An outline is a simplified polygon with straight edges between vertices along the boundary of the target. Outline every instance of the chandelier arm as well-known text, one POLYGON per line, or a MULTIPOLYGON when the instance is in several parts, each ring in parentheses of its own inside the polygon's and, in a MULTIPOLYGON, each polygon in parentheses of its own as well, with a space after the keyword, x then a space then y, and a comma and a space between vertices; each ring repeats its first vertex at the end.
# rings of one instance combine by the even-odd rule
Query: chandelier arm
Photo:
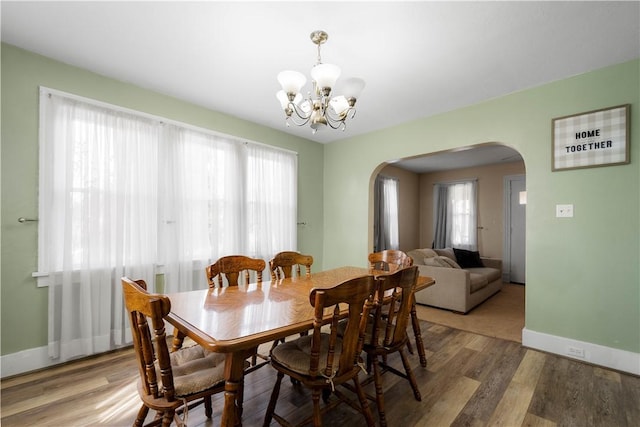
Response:
POLYGON ((335 122, 344 122, 348 119, 353 119, 357 110, 353 107, 349 107, 343 114, 344 115, 336 115, 331 109, 327 108, 326 110, 326 114, 325 116, 330 120, 331 120, 335 122))
POLYGON ((342 118, 336 117, 329 112, 329 110, 326 110, 326 112, 324 116, 326 119, 327 124, 333 129, 337 129, 342 128, 343 131, 346 127, 346 123, 345 121, 346 117, 342 118))
POLYGON ((328 118, 327 123, 332 129, 337 129, 341 128, 344 130, 345 127, 346 129, 346 123, 343 121, 334 121, 329 119, 328 118))
POLYGON ((310 119, 312 111, 309 111, 308 115, 304 113, 304 112, 299 106, 292 102, 291 103, 290 101, 289 106, 298 118, 305 120, 305 123, 310 119))
POLYGON ((295 116, 291 115, 293 116, 289 116, 287 119, 295 125, 298 126, 303 126, 307 124, 310 120, 310 117, 306 119, 299 121, 298 120, 295 116))
POLYGON ((295 113, 288 116, 287 119, 291 121, 294 125, 299 126, 304 126, 309 122, 311 117, 311 113, 305 116, 304 114, 300 114, 300 110, 299 107, 292 103, 290 103, 291 110, 295 113))

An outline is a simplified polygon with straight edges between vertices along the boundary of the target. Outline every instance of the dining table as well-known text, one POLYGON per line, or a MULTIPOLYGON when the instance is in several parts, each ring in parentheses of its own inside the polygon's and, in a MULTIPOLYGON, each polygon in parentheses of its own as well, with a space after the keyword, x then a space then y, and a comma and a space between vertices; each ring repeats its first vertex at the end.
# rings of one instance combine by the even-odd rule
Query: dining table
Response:
MULTIPOLYGON (((173 349, 180 348, 184 337, 188 337, 208 351, 225 353, 225 384, 224 405, 221 417, 221 425, 226 427, 241 425, 242 408, 241 393, 244 381, 245 360, 255 354, 259 345, 307 331, 313 327, 314 310, 309 299, 310 291, 315 288, 329 288, 350 279, 366 275, 380 275, 390 273, 360 267, 346 266, 305 275, 245 285, 221 287, 167 294, 171 302, 171 310, 166 319, 175 328, 173 349)), ((426 366, 426 357, 414 305, 412 312, 412 324, 422 366, 426 366)), ((435 283, 431 277, 420 276, 415 291, 421 290, 435 283)))

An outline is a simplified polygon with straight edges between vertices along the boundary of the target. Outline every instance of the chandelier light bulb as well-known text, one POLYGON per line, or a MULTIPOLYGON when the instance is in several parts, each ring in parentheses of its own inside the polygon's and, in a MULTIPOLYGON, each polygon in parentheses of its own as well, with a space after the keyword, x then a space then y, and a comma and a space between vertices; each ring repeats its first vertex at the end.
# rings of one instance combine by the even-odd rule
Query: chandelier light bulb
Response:
POLYGON ((281 85, 283 90, 290 98, 293 93, 294 96, 300 92, 301 88, 305 85, 306 81, 306 77, 302 73, 295 71, 290 70, 286 70, 279 73, 277 77, 278 81, 281 85))
POLYGON ((365 86, 365 81, 360 78, 351 77, 353 78, 348 78, 344 80, 343 84, 344 88, 344 94, 343 92, 344 97, 348 99, 351 98, 358 99, 361 93, 365 86))
POLYGON ((337 80, 340 75, 341 71, 339 67, 335 65, 331 64, 316 64, 311 70, 311 75, 312 79, 316 82, 317 87, 323 90, 328 88, 329 90, 334 87, 337 80))
POLYGON ((276 93, 276 97, 280 103, 284 111, 285 109, 290 108, 289 105, 292 101, 293 103, 294 104, 299 105, 303 99, 303 98, 302 94, 298 93, 295 96, 294 100, 290 101, 289 97, 287 95, 284 90, 281 90, 276 93))
POLYGON ((276 97, 280 103, 283 110, 287 110, 285 109, 288 108, 289 101, 290 102, 284 90, 281 90, 276 93, 276 97))

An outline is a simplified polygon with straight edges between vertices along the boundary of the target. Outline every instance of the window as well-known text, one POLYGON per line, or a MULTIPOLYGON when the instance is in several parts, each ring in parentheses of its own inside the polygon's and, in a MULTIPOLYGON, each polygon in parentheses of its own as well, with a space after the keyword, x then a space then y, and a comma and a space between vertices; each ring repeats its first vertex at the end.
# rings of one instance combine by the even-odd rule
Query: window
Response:
POLYGON ((376 179, 374 193, 374 252, 381 251, 387 249, 399 249, 398 214, 398 179, 387 177, 379 175, 376 179))
POLYGON ((128 341, 122 301, 120 278, 124 275, 145 280, 153 292, 157 273, 164 273, 164 292, 173 292, 207 287, 204 266, 221 256, 236 253, 268 259, 278 251, 296 249, 297 157, 295 153, 210 132, 43 88, 41 95, 39 214, 39 286, 49 286, 49 328, 50 356, 63 359, 109 350, 128 341))
POLYGON ((476 190, 476 180, 435 184, 434 189, 434 248, 454 247, 472 250, 476 250, 477 242, 476 190))

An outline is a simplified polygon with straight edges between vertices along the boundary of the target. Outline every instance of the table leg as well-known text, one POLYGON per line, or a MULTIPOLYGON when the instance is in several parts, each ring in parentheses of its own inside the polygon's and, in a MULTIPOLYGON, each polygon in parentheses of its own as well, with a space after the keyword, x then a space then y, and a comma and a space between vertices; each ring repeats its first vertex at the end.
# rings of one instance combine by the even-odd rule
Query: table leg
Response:
POLYGON ((415 301, 412 303, 411 314, 411 320, 415 338, 416 346, 417 347, 421 366, 426 368, 427 362, 423 341, 421 334, 421 328, 420 330, 419 320, 417 316, 415 301))
POLYGON ((225 364, 225 385, 224 406, 221 418, 221 426, 226 427, 242 426, 242 414, 243 396, 244 376, 245 360, 256 352, 256 348, 231 353, 227 353, 225 364))
POLYGON ((174 331, 174 338, 173 338, 171 351, 173 352, 177 351, 182 348, 183 343, 185 336, 186 335, 177 329, 179 328, 175 328, 174 331))

